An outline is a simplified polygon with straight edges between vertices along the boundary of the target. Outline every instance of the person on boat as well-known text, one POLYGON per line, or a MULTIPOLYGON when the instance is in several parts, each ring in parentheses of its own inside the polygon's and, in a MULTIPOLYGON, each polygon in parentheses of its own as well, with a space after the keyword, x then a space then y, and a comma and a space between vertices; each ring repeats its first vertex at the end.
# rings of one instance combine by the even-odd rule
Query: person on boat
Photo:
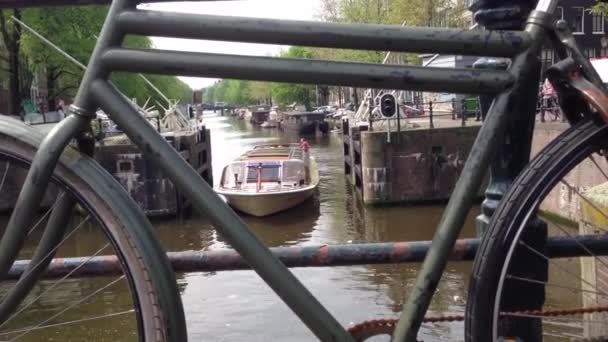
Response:
POLYGON ((300 141, 300 147, 306 154, 308 151, 310 146, 308 142, 303 138, 301 138, 300 141))

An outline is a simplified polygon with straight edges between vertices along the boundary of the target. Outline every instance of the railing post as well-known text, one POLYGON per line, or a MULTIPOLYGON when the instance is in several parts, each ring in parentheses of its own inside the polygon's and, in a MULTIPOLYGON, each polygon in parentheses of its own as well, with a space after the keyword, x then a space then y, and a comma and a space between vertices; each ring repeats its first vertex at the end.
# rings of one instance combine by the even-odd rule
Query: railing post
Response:
POLYGON ((433 100, 429 101, 429 125, 430 129, 432 129, 434 128, 433 115, 433 100))
POLYGON ((452 103, 452 120, 456 120, 456 100, 454 96, 451 101, 452 103))
POLYGON ((466 126, 466 109, 465 111, 466 105, 466 100, 464 97, 461 101, 461 125, 462 127, 466 126))
MULTIPOLYGON (((538 78, 532 77, 524 86, 526 93, 531 95, 510 106, 510 124, 503 137, 497 137, 503 141, 490 168, 490 181, 485 193, 486 197, 482 205, 481 214, 477 218, 477 235, 483 236, 491 216, 515 178, 529 161, 531 142, 534 125, 538 78)), ((501 310, 533 310, 542 309, 545 295, 543 282, 547 280, 548 266, 546 260, 530 255, 526 255, 524 250, 517 250, 518 255, 509 273, 539 280, 539 284, 529 283, 517 284, 506 281, 504 289, 501 310)), ((475 20, 485 28, 502 30, 521 29, 530 11, 536 4, 537 0, 469 0, 469 9, 475 13, 475 20)), ((542 320, 532 318, 526 319, 504 319, 499 327, 501 336, 518 337, 524 341, 542 341, 542 320)), ((534 218, 530 227, 526 227, 526 233, 521 239, 537 250, 544 250, 547 233, 546 223, 534 218)), ((482 69, 506 69, 509 61, 502 58, 481 58, 472 67, 482 69)), ((493 100, 493 96, 480 96, 480 105, 482 120, 486 116, 493 100)), ((540 61, 535 61, 538 72, 531 73, 531 75, 540 75, 540 61)))

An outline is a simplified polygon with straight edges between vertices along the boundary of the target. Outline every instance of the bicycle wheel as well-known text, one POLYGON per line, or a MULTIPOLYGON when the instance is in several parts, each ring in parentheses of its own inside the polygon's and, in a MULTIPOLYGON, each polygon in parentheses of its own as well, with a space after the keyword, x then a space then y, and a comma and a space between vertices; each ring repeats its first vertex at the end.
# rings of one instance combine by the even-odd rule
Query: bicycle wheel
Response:
MULTIPOLYGON (((150 224, 117 183, 92 160, 68 148, 61 158, 45 195, 34 225, 28 228, 28 237, 9 276, 13 281, 0 282, 0 340, 34 340, 113 341, 117 340, 160 341, 187 341, 186 332, 181 301, 174 276, 166 257, 152 233, 150 224), (58 231, 52 232, 46 225, 57 218, 54 214, 63 206, 71 209, 69 218, 58 231), (41 274, 54 257, 53 265, 68 268, 57 276, 41 274), (37 248, 47 243, 52 247, 42 251, 37 248), (75 278, 86 274, 102 276, 75 278), (95 268, 87 267, 93 262, 95 268)), ((0 227, 5 226, 41 138, 39 133, 15 120, 1 118, 0 126, 0 227)))
POLYGON ((604 152, 608 144, 608 128, 600 122, 583 121, 563 133, 542 150, 516 180, 494 214, 476 256, 469 285, 465 330, 467 341, 496 341, 502 338, 532 342, 541 336, 543 341, 604 340, 608 333, 608 318, 606 306, 608 302, 608 261, 596 247, 606 245, 601 238, 608 237, 608 205, 601 200, 608 199, 608 163, 604 152), (565 254, 563 249, 548 248, 548 241, 559 242, 570 241, 576 253, 565 254), (596 238, 596 245, 590 245, 588 237, 596 238), (540 305, 540 310, 526 310, 534 308, 534 304, 540 305))

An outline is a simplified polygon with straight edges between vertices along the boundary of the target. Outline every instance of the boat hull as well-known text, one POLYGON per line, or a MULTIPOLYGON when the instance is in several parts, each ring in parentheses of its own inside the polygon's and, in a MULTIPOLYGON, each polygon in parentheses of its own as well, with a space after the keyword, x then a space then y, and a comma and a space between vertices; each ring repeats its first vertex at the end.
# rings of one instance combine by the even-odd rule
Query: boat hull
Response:
POLYGON ((239 211, 251 215, 261 217, 266 216, 280 212, 296 206, 312 196, 315 188, 309 187, 298 191, 257 194, 248 194, 228 192, 218 192, 225 197, 228 204, 239 211))
POLYGON ((312 121, 314 122, 300 123, 295 124, 291 123, 282 125, 287 129, 291 130, 296 131, 301 135, 314 135, 318 131, 323 134, 327 134, 329 131, 329 123, 322 121, 312 121))

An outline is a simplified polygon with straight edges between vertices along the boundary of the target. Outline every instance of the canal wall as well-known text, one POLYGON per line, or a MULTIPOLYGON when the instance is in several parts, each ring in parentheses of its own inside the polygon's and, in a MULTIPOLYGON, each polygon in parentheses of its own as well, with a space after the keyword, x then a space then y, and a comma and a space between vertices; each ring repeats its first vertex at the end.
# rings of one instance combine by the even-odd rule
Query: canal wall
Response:
MULTIPOLYGON (((386 131, 370 131, 366 125, 350 127, 347 122, 343 122, 343 134, 345 173, 350 182, 360 194, 365 204, 375 204, 435 202, 447 201, 455 185, 479 130, 479 125, 461 127, 425 128, 412 128, 398 132, 390 132, 390 140, 386 131)), ((484 186, 480 187, 479 196, 482 197, 484 186)))
MULTIPOLYGON (((587 158, 568 174, 564 178, 565 182, 562 182, 556 185, 547 196, 541 205, 541 210, 575 222, 580 221, 581 215, 581 203, 579 194, 581 194, 593 187, 606 182, 605 175, 598 169, 598 165, 603 170, 608 170, 608 164, 605 158, 594 158, 593 161, 587 158)), ((548 144, 569 127, 566 123, 537 123, 534 133, 532 145, 532 156, 536 155, 548 144)))
MULTIPOLYGON (((347 179, 359 194, 365 204, 411 203, 448 200, 479 130, 480 125, 471 125, 463 127, 444 127, 431 129, 422 127, 391 133, 389 143, 386 131, 370 131, 368 125, 351 126, 346 118, 342 120, 342 136, 344 160, 344 171, 347 179)), ((559 183, 549 194, 541 206, 542 210, 573 221, 578 221, 580 217, 580 205, 577 194, 605 181, 605 177, 591 160, 585 160, 564 178, 571 187, 559 183)), ((536 123, 531 149, 532 158, 569 126, 564 123, 536 123)), ((603 158, 594 160, 608 170, 608 163, 603 158)), ((482 197, 486 184, 480 188, 478 195, 482 197)))
MULTIPOLYGON (((104 138, 96 143, 94 156, 97 162, 121 184, 147 216, 151 217, 160 216, 172 216, 179 215, 191 207, 189 203, 163 172, 144 156, 140 149, 136 146, 122 133, 104 138)), ((182 131, 170 132, 163 132, 162 136, 197 172, 209 185, 213 186, 211 142, 210 130, 203 125, 198 125, 182 131)), ((27 170, 14 165, 4 165, 0 163, 0 172, 5 176, 3 189, 0 195, 0 212, 9 212, 14 208, 15 202, 27 174, 27 170)), ((48 208, 55 201, 58 191, 56 187, 51 185, 45 194, 41 207, 48 208)), ((41 132, 48 133, 54 124, 31 126, 41 132)))
MULTIPOLYGON (((122 185, 144 212, 148 216, 171 216, 180 214, 186 209, 190 209, 190 204, 163 172, 144 156, 138 147, 131 143, 129 139, 123 135, 105 138, 96 146, 95 159, 122 185)), ((170 132, 162 134, 165 139, 197 172, 209 185, 213 186, 210 131, 203 126, 198 126, 184 131, 170 132)))

